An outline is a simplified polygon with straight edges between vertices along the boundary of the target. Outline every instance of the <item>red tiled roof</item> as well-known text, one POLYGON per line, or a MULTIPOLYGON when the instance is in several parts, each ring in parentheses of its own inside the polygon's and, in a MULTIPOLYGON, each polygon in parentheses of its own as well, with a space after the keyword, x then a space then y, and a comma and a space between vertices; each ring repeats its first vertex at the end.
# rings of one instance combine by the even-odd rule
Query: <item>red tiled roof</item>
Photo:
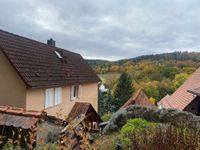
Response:
POLYGON ((42 43, 26 38, 13 34, 0 30, 0 48, 18 73, 22 79, 23 79, 27 86, 32 87, 49 87, 67 85, 73 84, 90 83, 101 81, 98 77, 81 56, 81 55, 59 48, 55 47, 42 43), (59 52, 63 59, 60 59, 56 56, 55 51, 59 52))
MULTIPOLYGON (((188 92, 188 90, 194 89, 199 87, 200 85, 200 68, 199 68, 182 84, 169 98, 168 96, 167 100, 163 99, 161 99, 161 101, 163 104, 166 100, 168 104, 167 107, 168 108, 174 108, 178 109, 183 110, 195 99, 196 95, 193 94, 188 92)), ((163 107, 165 107, 164 105, 163 107)))
POLYGON ((125 104, 120 108, 123 108, 128 107, 130 105, 134 105, 135 104, 145 106, 156 106, 154 104, 150 102, 148 97, 146 95, 142 90, 138 90, 125 104))
POLYGON ((73 107, 68 116, 68 121, 73 120, 78 117, 81 117, 81 115, 86 115, 84 116, 91 114, 91 116, 93 120, 98 122, 102 122, 102 121, 100 117, 93 107, 90 103, 80 102, 76 102, 73 107))
POLYGON ((170 95, 167 94, 166 96, 161 99, 163 100, 161 100, 157 103, 159 107, 160 106, 161 106, 165 108, 170 108, 169 100, 170 96, 170 95))
POLYGON ((9 114, 3 113, 0 112, 0 125, 11 126, 16 127, 20 127, 24 129, 28 129, 35 125, 39 119, 39 118, 30 117, 26 116, 21 116, 9 114))
POLYGON ((65 121, 61 119, 52 116, 48 116, 46 112, 44 111, 29 110, 22 108, 13 107, 7 106, 0 106, 0 125, 12 126, 16 127, 20 127, 24 129, 28 129, 35 125, 41 119, 52 123, 59 126, 63 126, 65 123, 65 121))
POLYGON ((26 116, 39 118, 46 114, 44 111, 26 110, 28 109, 14 107, 6 106, 0 106, 0 113, 4 113, 16 115, 21 116, 26 116))
POLYGON ((29 110, 21 108, 12 107, 4 106, 0 106, 0 125, 12 126, 16 127, 20 127, 24 129, 28 129, 35 125, 39 119, 45 115, 47 114, 43 111, 39 111, 29 110))

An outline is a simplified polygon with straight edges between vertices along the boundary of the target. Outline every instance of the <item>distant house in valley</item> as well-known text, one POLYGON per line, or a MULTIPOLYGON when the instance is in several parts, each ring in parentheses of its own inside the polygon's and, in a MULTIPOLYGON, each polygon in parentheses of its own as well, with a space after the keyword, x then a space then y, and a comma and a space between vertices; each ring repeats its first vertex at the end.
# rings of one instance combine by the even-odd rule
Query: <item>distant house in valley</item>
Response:
POLYGON ((45 110, 48 114, 56 116, 58 112, 63 115, 63 117, 68 115, 75 102, 86 102, 91 104, 97 112, 98 104, 98 84, 100 80, 96 74, 79 54, 55 47, 55 41, 52 39, 48 40, 47 44, 36 41, 10 33, 0 30, 0 101, 0 105, 19 107, 34 110, 45 110))
POLYGON ((108 88, 106 88, 106 86, 102 83, 99 87, 100 92, 108 92, 108 88))
POLYGON ((154 104, 149 101, 149 99, 145 93, 140 89, 141 90, 138 90, 125 104, 120 108, 125 108, 131 105, 135 105, 148 106, 152 107, 155 106, 154 104))
POLYGON ((173 108, 185 111, 191 112, 196 115, 200 115, 200 87, 200 68, 199 68, 180 86, 172 95, 168 95, 166 96, 158 102, 158 106, 164 108, 173 108))
POLYGON ((20 146, 23 148, 27 149, 31 149, 30 146, 35 146, 38 144, 46 143, 51 142, 55 142, 58 140, 60 132, 65 126, 66 125, 64 121, 60 119, 50 116, 48 116, 46 112, 42 111, 26 110, 28 109, 18 108, 14 107, 0 106, 0 138, 1 136, 0 150, 7 143, 9 139, 13 139, 13 143, 18 141, 20 146))

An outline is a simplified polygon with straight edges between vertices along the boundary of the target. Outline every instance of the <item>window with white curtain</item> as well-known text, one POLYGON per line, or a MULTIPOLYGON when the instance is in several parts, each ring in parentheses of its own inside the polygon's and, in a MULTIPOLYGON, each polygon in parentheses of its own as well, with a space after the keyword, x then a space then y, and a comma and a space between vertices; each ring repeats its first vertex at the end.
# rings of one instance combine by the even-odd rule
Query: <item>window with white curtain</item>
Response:
POLYGON ((45 108, 51 107, 55 105, 61 104, 62 98, 62 88, 60 87, 56 88, 50 88, 45 90, 45 108))
POLYGON ((62 94, 62 88, 58 87, 60 88, 55 88, 55 105, 61 104, 62 94))
POLYGON ((73 85, 71 88, 71 99, 74 100, 80 98, 80 89, 79 85, 73 85))
POLYGON ((53 103, 54 99, 54 89, 52 88, 48 89, 46 89, 45 94, 45 108, 46 108, 50 107, 54 105, 54 101, 53 103))

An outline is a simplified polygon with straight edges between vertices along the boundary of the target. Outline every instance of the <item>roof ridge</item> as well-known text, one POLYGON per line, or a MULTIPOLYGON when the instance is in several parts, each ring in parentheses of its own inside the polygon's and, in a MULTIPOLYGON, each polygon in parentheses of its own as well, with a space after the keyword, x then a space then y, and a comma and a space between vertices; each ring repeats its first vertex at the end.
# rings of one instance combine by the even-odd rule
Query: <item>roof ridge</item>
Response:
POLYGON ((48 46, 50 48, 55 48, 55 49, 69 52, 79 55, 81 54, 74 52, 70 51, 70 50, 55 46, 54 47, 50 45, 48 45, 48 44, 34 39, 27 37, 17 34, 13 33, 0 29, 0 32, 4 32, 3 33, 18 37, 19 38, 20 38, 34 42, 37 42, 39 44, 43 44, 41 45, 48 46))
POLYGON ((140 88, 139 90, 138 90, 132 95, 130 99, 134 99, 140 94, 141 90, 140 88))
POLYGON ((17 35, 0 29, 0 50, 7 58, 13 67, 28 87, 37 88, 52 87, 68 85, 76 84, 95 83, 101 81, 97 75, 83 58, 80 54, 70 51, 57 47, 50 46, 41 42, 17 35), (59 52, 63 59, 60 59, 56 56, 55 51, 59 52))
POLYGON ((123 104, 121 108, 124 108, 131 104, 133 103, 131 102, 136 102, 137 104, 139 98, 139 103, 142 105, 148 105, 149 107, 151 102, 149 101, 149 97, 145 94, 141 88, 139 89, 135 92, 134 92, 133 96, 130 97, 132 98, 130 98, 123 104), (145 104, 144 103, 145 100, 145 104))

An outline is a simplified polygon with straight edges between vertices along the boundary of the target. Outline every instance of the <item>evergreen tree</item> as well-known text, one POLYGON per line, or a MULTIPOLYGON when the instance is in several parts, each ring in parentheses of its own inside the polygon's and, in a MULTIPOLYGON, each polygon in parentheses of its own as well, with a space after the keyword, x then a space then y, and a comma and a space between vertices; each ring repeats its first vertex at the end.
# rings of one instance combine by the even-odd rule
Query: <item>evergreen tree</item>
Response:
POLYGON ((118 80, 118 82, 117 82, 113 92, 113 96, 116 100, 117 98, 118 103, 116 107, 116 109, 118 109, 128 100, 129 100, 133 93, 132 82, 131 78, 130 77, 127 72, 123 72, 118 80))

